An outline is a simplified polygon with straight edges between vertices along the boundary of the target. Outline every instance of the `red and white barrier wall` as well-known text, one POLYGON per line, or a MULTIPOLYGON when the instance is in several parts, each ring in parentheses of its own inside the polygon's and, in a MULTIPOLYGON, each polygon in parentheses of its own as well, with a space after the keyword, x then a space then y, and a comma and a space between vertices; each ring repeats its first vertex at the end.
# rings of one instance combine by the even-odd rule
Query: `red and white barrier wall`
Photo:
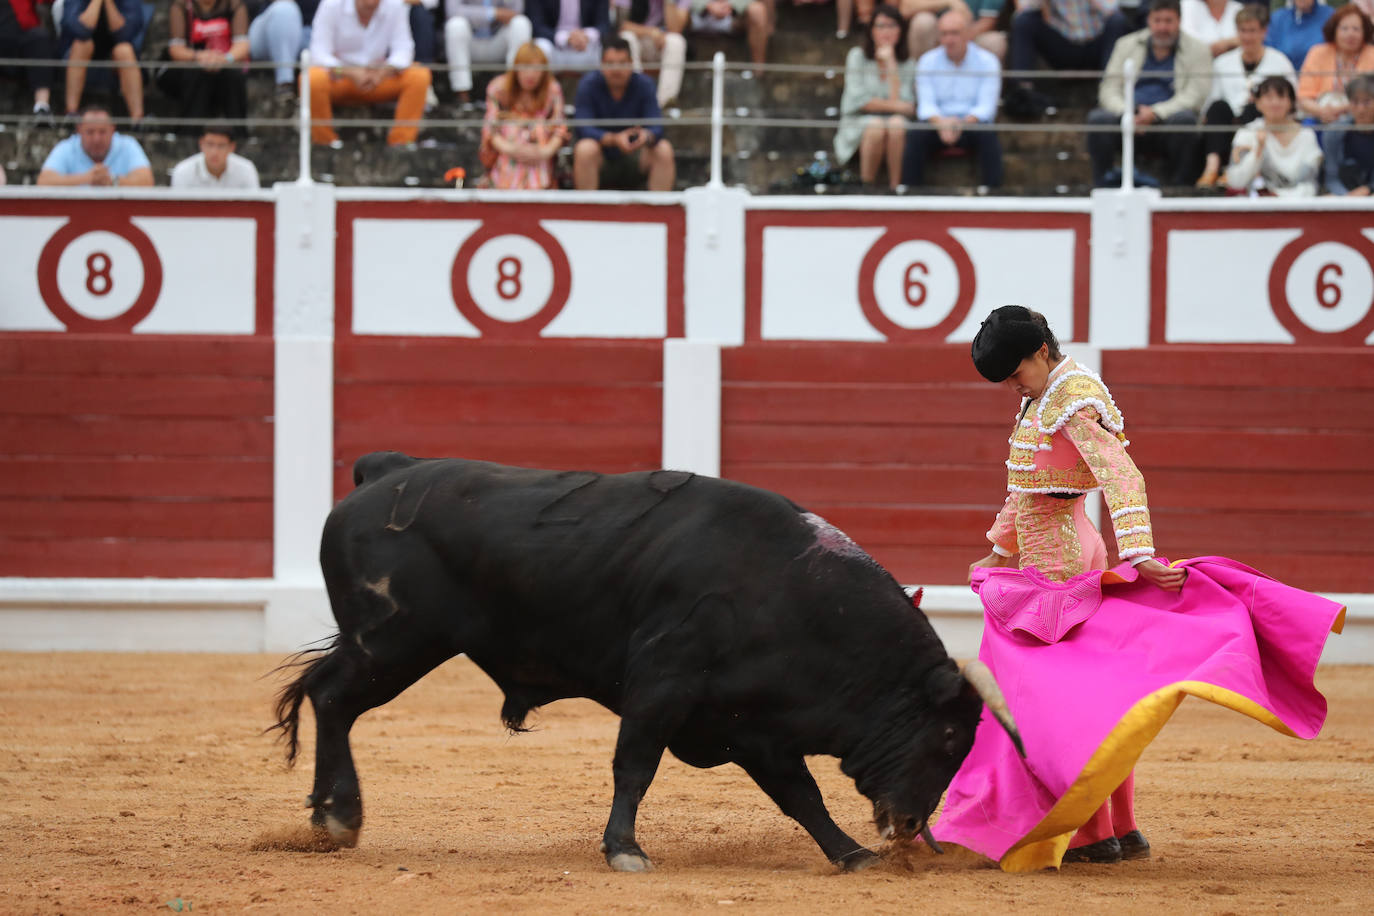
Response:
POLYGON ((1000 501, 1006 430, 1015 404, 970 369, 966 345, 988 309, 1014 301, 1045 311, 1073 354, 1104 371, 1127 415, 1135 456, 1149 479, 1158 542, 1172 557, 1223 552, 1301 586, 1345 596, 1351 635, 1332 644, 1330 660, 1368 661, 1374 653, 1374 352, 1374 215, 1341 202, 1163 201, 1148 191, 1069 201, 752 198, 740 191, 699 188, 680 194, 507 195, 340 190, 318 185, 282 185, 260 194, 209 199, 156 192, 38 194, 22 189, 0 195, 0 241, 8 255, 0 303, 0 465, 0 648, 292 650, 330 630, 316 556, 320 523, 351 484, 351 461, 375 448, 612 472, 670 465, 733 478, 781 491, 844 529, 903 581, 926 585, 926 608, 956 654, 975 652, 981 617, 963 578, 1000 501))

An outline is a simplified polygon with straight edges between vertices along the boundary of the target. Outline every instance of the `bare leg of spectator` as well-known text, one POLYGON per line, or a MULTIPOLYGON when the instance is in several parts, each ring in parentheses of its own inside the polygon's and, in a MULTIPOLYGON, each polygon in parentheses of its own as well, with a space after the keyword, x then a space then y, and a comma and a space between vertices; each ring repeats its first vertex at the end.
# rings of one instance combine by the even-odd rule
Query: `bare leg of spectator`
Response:
POLYGON ((922 11, 911 17, 908 33, 908 45, 910 58, 916 60, 927 51, 935 47, 938 42, 937 18, 934 13, 922 11))
POLYGON ((669 141, 661 140, 652 147, 641 151, 640 171, 647 173, 647 189, 651 191, 672 191, 675 181, 675 162, 673 149, 669 141))
POLYGON ((746 21, 747 39, 753 64, 760 66, 765 63, 767 45, 772 29, 772 3, 768 0, 753 0, 746 9, 746 21))
POLYGON ((994 31, 987 31, 975 36, 974 43, 993 53, 998 58, 999 62, 1005 62, 1008 46, 1006 33, 994 31))
POLYGON ((65 104, 67 113, 73 113, 79 110, 86 77, 86 63, 91 60, 95 43, 90 40, 74 40, 71 45, 66 72, 65 104))
POLYGON ((876 183, 878 171, 886 154, 887 140, 887 131, 882 120, 876 117, 870 117, 867 121, 859 144, 860 174, 862 183, 867 185, 876 183))
POLYGON ((136 121, 141 120, 144 115, 143 85, 141 68, 137 64, 137 57, 132 45, 126 42, 121 42, 112 48, 111 59, 121 64, 117 69, 120 88, 131 118, 136 121))
POLYGON ((837 30, 836 37, 842 39, 847 36, 852 24, 853 10, 853 0, 836 0, 837 20, 837 30))
POLYGON ((906 119, 900 115, 892 115, 887 119, 886 136, 886 162, 890 187, 895 188, 901 183, 902 163, 907 134, 906 119))
POLYGON ((596 139, 584 138, 577 141, 574 147, 574 188, 580 190, 597 190, 599 186, 599 174, 604 158, 600 143, 596 139))

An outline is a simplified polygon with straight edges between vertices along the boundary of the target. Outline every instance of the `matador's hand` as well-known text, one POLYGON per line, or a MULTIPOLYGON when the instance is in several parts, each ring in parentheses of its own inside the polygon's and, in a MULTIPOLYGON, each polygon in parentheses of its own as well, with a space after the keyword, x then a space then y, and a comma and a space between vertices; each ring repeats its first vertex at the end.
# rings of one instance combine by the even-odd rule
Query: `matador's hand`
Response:
POLYGON ((1167 566, 1154 558, 1142 562, 1135 567, 1140 576, 1164 590, 1175 592, 1181 591, 1187 576, 1187 569, 1167 566))

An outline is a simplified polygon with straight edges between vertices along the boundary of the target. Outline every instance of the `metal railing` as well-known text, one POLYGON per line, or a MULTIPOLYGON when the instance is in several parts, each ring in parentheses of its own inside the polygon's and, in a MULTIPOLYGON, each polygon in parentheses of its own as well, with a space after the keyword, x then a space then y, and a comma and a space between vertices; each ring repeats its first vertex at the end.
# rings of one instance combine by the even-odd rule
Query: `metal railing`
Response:
MULTIPOLYGON (((761 67, 748 63, 727 61, 723 52, 717 52, 711 61, 686 63, 686 71, 710 75, 712 80, 710 110, 699 114, 674 112, 674 116, 646 119, 563 120, 569 126, 627 127, 636 126, 709 127, 709 187, 724 187, 724 130, 746 128, 837 129, 845 118, 836 108, 822 117, 760 116, 727 108, 725 94, 730 75, 746 79, 798 78, 820 75, 828 80, 843 79, 843 67, 774 63, 761 67)), ((1067 130, 1081 134, 1120 132, 1122 152, 1121 186, 1125 191, 1135 187, 1134 158, 1137 135, 1176 133, 1234 133, 1239 125, 1157 124, 1136 127, 1129 104, 1123 111, 1119 124, 1043 121, 1026 123, 1011 121, 964 124, 960 129, 971 132, 1032 133, 1067 130)), ((297 115, 291 118, 248 117, 236 120, 216 118, 218 122, 237 127, 295 128, 298 132, 299 183, 311 183, 312 122, 309 78, 301 78, 297 115)), ((480 127, 485 121, 480 114, 469 117, 399 120, 391 118, 330 118, 328 126, 348 128, 383 128, 401 126, 435 129, 480 127)), ((1102 80, 1103 71, 1002 71, 999 76, 1005 80, 1102 80)), ((0 58, 0 67, 69 67, 67 61, 38 61, 20 58, 0 58)), ((1131 99, 1140 76, 1134 63, 1128 61, 1122 81, 1124 98, 1131 99)), ((203 126, 205 118, 158 117, 157 125, 172 128, 203 126)), ((280 61, 247 61, 233 64, 234 70, 257 71, 278 69, 280 61)), ((148 67, 149 63, 90 60, 79 65, 90 68, 148 67)), ((192 61, 156 61, 156 68, 197 69, 201 66, 192 61)), ((38 116, 13 115, 5 119, 21 126, 40 123, 38 116)), ((503 72, 508 68, 498 64, 473 64, 471 72, 503 72)), ((302 74, 308 74, 312 62, 307 48, 296 62, 302 74)), ((907 130, 936 130, 936 126, 916 119, 905 123, 907 130)), ((443 64, 425 65, 435 72, 450 72, 454 67, 443 64)), ((981 78, 985 74, 956 71, 944 75, 981 78)), ((1345 130, 1345 125, 1325 124, 1322 130, 1345 130)), ((114 118, 117 125, 133 124, 129 118, 114 118)))

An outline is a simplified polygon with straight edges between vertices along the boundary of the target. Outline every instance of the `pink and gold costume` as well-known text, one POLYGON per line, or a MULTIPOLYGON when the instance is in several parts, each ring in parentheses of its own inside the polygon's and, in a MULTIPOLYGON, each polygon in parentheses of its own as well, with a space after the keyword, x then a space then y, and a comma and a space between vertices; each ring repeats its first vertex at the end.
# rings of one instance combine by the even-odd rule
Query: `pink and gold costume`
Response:
POLYGON ((1286 734, 1307 738, 1317 735, 1325 715, 1325 702, 1311 681, 1327 635, 1342 628, 1344 607, 1285 585, 1231 560, 1211 556, 1181 562, 1190 571, 1181 593, 1166 592, 1139 578, 1132 565, 1155 555, 1144 480, 1125 450, 1124 420, 1100 378, 1066 359, 1052 370, 1044 395, 1021 405, 1007 463, 1009 496, 987 536, 1001 556, 1019 555, 1019 568, 976 569, 971 581, 984 606, 984 634, 978 657, 993 670, 1026 742, 1024 760, 991 717, 983 716, 971 751, 949 787, 934 836, 973 849, 1018 872, 1059 866, 1066 850, 1134 830, 1132 769, 1141 753, 1186 695, 1198 696, 1250 716, 1286 734), (1123 563, 1108 572, 1103 539, 1084 513, 1084 493, 1103 491, 1123 563))
POLYGON ((1010 442, 1007 500, 987 536, 1001 556, 1019 555, 1021 568, 1034 566, 1049 579, 1063 580, 1090 570, 1107 569, 1105 545, 1085 514, 1083 494, 1100 488, 1110 511, 1121 559, 1148 558, 1154 553, 1144 479, 1127 453, 1123 418, 1101 378, 1066 358, 1051 373, 1044 395, 1023 404, 1010 442))

